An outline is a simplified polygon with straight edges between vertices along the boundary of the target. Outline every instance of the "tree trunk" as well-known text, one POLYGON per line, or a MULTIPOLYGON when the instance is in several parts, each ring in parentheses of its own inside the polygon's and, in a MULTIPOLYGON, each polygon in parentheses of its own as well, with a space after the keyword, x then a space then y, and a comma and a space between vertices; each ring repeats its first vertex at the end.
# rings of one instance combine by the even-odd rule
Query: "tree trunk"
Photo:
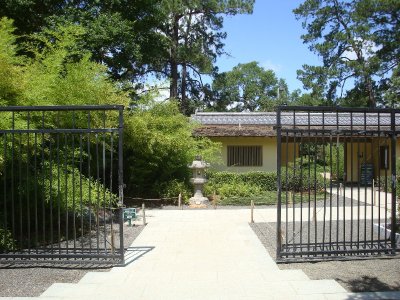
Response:
POLYGON ((368 107, 373 108, 377 107, 376 106, 376 102, 373 88, 371 78, 372 77, 368 76, 366 78, 366 82, 368 97, 368 107))
MULTIPOLYGON (((184 59, 182 62, 182 68, 181 89, 181 111, 184 115, 188 115, 189 111, 187 95, 186 96, 187 84, 187 72, 186 55, 184 59)), ((189 47, 189 43, 188 38, 191 28, 192 15, 190 14, 187 22, 186 33, 185 31, 184 42, 185 48, 188 49, 189 47)))
POLYGON ((179 17, 177 16, 173 16, 173 22, 172 43, 170 59, 171 74, 170 91, 170 98, 174 98, 177 99, 178 97, 178 69, 177 52, 179 40, 179 17))
POLYGON ((182 69, 181 88, 181 111, 185 116, 188 112, 188 103, 186 95, 186 85, 187 71, 187 67, 185 63, 183 63, 182 65, 182 69))

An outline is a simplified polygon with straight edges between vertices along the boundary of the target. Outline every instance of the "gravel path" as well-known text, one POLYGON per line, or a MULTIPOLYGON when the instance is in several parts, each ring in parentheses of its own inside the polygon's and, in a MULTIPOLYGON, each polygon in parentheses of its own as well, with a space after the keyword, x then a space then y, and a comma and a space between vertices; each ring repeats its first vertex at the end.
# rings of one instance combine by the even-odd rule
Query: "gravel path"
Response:
MULTIPOLYGON (((71 265, 73 264, 56 265, 44 264, 39 266, 34 264, 28 265, 5 265, 0 264, 0 297, 35 297, 39 296, 49 287, 55 282, 66 283, 77 283, 86 273, 95 271, 98 272, 108 272, 113 266, 105 265, 71 265)), ((125 248, 129 247, 145 226, 133 226, 131 227, 124 225, 124 240, 125 248)))
MULTIPOLYGON (((400 255, 399 252, 396 256, 387 258, 382 258, 362 260, 344 261, 309 262, 297 263, 278 264, 280 269, 301 269, 312 279, 334 279, 344 287, 348 292, 364 292, 387 291, 400 291, 400 255)), ((276 257, 276 230, 275 223, 254 223, 250 225, 260 240, 272 257, 276 257)))

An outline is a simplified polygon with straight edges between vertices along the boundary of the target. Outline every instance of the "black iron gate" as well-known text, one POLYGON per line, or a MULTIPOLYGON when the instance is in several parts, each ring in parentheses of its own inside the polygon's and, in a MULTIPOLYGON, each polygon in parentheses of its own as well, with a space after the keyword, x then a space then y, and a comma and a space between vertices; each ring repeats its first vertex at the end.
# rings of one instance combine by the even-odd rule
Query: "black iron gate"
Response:
POLYGON ((397 139, 400 122, 400 111, 385 109, 357 109, 322 107, 280 107, 277 112, 277 170, 278 176, 277 261, 312 259, 363 257, 376 254, 394 254, 400 243, 400 239, 396 233, 396 215, 399 211, 396 194, 396 149, 399 145, 397 139))
POLYGON ((52 107, 0 107, 0 262, 33 262, 118 263, 124 261, 122 205, 123 201, 122 146, 123 114, 123 106, 54 106, 52 107))

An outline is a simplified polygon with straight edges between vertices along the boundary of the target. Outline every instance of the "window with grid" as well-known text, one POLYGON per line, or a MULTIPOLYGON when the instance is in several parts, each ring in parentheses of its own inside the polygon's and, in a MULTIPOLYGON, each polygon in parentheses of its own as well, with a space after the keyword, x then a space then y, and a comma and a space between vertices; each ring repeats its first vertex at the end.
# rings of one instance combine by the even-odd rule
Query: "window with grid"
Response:
POLYGON ((227 166, 262 166, 262 146, 227 146, 227 166))

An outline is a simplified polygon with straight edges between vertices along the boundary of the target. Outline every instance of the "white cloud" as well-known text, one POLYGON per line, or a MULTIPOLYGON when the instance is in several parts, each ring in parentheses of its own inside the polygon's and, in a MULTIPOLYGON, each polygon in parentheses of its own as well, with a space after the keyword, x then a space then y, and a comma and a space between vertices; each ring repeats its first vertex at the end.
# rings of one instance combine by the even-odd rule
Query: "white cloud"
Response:
POLYGON ((158 95, 154 98, 156 102, 157 101, 165 101, 168 97, 169 99, 169 81, 165 80, 157 80, 155 79, 154 81, 150 82, 147 83, 147 88, 150 89, 158 89, 158 95))
POLYGON ((261 67, 265 68, 263 69, 268 69, 274 71, 276 73, 280 73, 282 70, 282 65, 276 64, 271 61, 272 60, 268 60, 261 63, 261 67))
MULTIPOLYGON (((355 42, 360 43, 361 43, 362 47, 361 51, 364 58, 368 59, 369 58, 378 51, 381 47, 382 46, 377 46, 374 42, 370 41, 362 41, 359 39, 355 42)), ((352 60, 352 61, 357 59, 357 55, 355 51, 351 48, 351 49, 344 51, 341 57, 345 59, 352 60)))

